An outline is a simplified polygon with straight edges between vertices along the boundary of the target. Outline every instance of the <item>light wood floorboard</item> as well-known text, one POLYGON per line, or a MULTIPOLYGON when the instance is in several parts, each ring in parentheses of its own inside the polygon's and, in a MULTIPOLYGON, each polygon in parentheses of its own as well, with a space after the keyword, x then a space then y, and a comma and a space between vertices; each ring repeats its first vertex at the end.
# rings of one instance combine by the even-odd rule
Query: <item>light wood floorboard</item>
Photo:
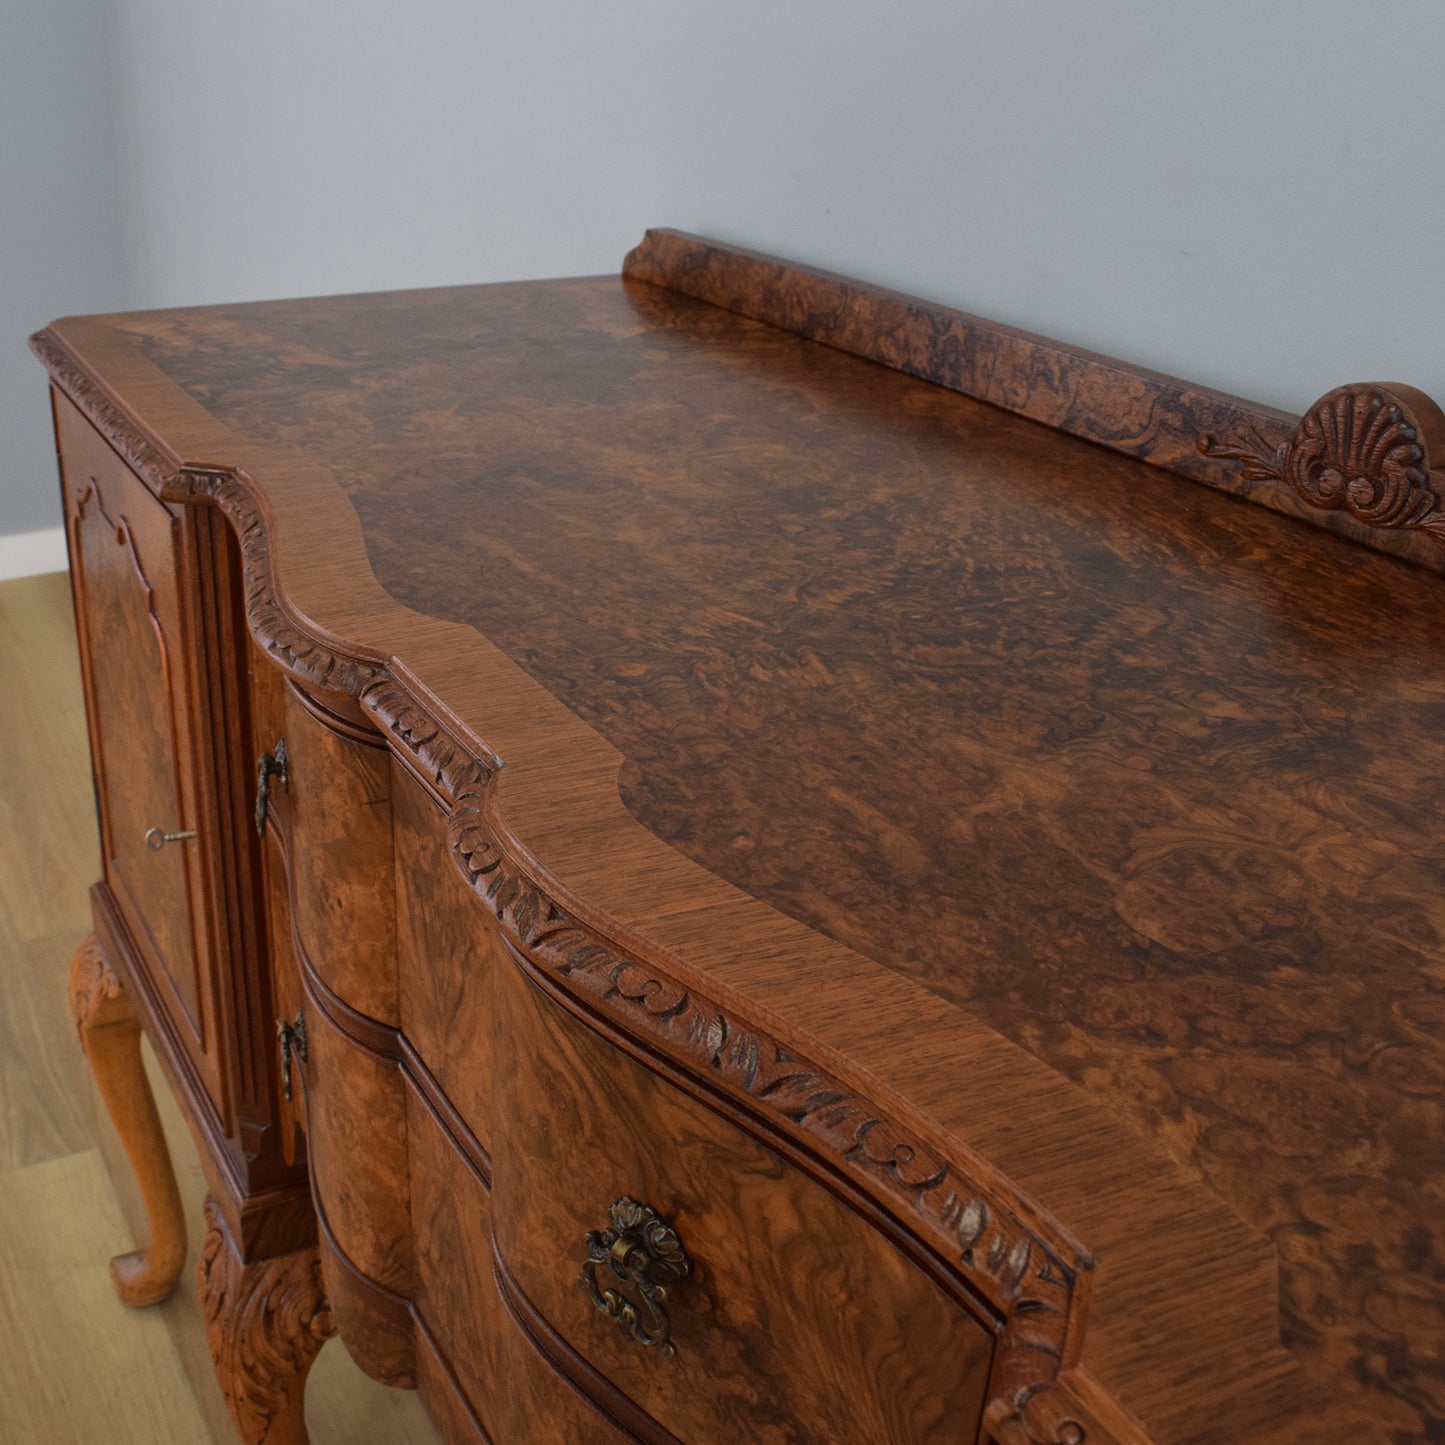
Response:
POLYGON ((0 1251, 0 1312, 6 1338, 0 1353, 0 1439, 9 1442, 72 1442, 76 1445, 202 1445, 212 1439, 174 1348, 165 1317, 156 1311, 130 1311, 113 1293, 106 1265, 111 1256, 129 1247, 127 1230, 98 1150, 92 1149, 0 1174, 0 1218, 16 1246, 0 1251))
MULTIPOLYGON (((177 1294, 163 1305, 130 1311, 112 1293, 107 1267, 110 1256, 131 1247, 144 1214, 123 1153, 95 1092, 70 1022, 66 997, 68 959, 90 926, 87 891, 100 869, 77 655, 67 578, 57 575, 0 582, 0 731, 6 750, 0 778, 0 1145, 0 1440, 7 1445, 85 1445, 89 1442, 228 1445, 235 1439, 211 1370, 194 1276, 205 1188, 193 1140, 153 1057, 146 1056, 191 1227, 190 1258, 177 1294)), ((432 1445, 438 1438, 413 1394, 381 1387, 356 1368, 339 1342, 323 1349, 308 1383, 306 1410, 314 1445, 432 1445)))

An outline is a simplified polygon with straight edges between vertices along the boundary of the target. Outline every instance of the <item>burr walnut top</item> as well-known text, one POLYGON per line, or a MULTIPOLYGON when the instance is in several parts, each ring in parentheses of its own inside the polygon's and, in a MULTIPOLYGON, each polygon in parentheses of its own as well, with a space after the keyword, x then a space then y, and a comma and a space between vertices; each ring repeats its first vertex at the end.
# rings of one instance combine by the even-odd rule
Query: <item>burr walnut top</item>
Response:
POLYGON ((1150 1136, 1271 1240, 1279 1256, 1284 1341, 1310 1371, 1372 1391, 1389 1438, 1423 1438, 1445 1422, 1445 951, 1440 818, 1445 814, 1445 660, 1438 577, 969 398, 660 286, 603 278, 160 312, 110 319, 169 378, 237 433, 329 467, 356 508, 376 579, 400 603, 478 630, 622 753, 624 804, 648 830, 737 887, 972 1011, 1150 1136))

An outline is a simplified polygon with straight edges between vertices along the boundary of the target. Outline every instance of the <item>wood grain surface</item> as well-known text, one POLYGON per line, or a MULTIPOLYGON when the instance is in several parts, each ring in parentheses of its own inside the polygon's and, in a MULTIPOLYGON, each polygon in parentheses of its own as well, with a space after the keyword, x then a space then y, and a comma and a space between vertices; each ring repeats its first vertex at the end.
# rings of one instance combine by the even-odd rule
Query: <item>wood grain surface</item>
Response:
POLYGON ((1445 1292, 1436 1227, 1442 1200, 1441 904, 1435 822, 1445 798, 1436 757, 1445 686, 1435 580, 915 380, 653 286, 583 281, 129 318, 123 329, 209 409, 245 435, 327 461, 346 481, 380 582, 410 608, 471 622, 622 751, 625 802, 648 829, 741 888, 979 1013, 1162 1143, 1273 1241, 1281 1259, 1284 1338, 1318 1372, 1377 1392, 1394 1430, 1445 1420, 1445 1292))
POLYGON ((177 1180, 142 1056, 140 1022, 133 1004, 94 935, 87 936, 77 950, 70 969, 69 995, 78 1038, 87 1056, 95 1082, 130 1161, 145 1204, 149 1238, 139 1249, 111 1259, 111 1277, 121 1301, 132 1306, 148 1306, 166 1299, 175 1291, 186 1256, 186 1228, 177 1180))
POLYGON ((118 460, 74 407, 63 407, 56 418, 63 458, 77 610, 82 619, 83 655, 93 705, 92 753, 98 787, 106 800, 103 828, 107 878, 160 986, 173 997, 172 1014, 206 1075, 218 1107, 223 1101, 214 1058, 216 1043, 208 952, 208 901, 199 885, 194 721, 190 708, 184 626, 188 581, 180 560, 180 524, 118 460), (178 840, 154 849, 148 839, 156 828, 178 840))
POLYGON ((55 408, 63 493, 67 501, 80 651, 86 685, 105 873, 94 893, 97 936, 148 1030, 165 1041, 160 1053, 215 1161, 213 1191, 245 1248, 291 1250, 315 1238, 302 1179, 285 1165, 273 1120, 275 1077, 269 971, 256 934, 260 915, 255 832, 244 799, 252 769, 244 670, 214 667, 213 659, 236 654, 246 633, 232 570, 240 558, 233 535, 214 514, 164 507, 71 404, 58 397, 55 408))
POLYGON ((963 397, 648 283, 599 280, 275 304, 61 324, 56 375, 82 391, 87 367, 128 399, 94 391, 93 414, 159 482, 216 494, 251 538, 269 533, 272 595, 252 593, 277 660, 360 692, 404 645, 407 664, 509 762, 508 796, 575 888, 680 956, 705 957, 719 980, 845 1048, 1057 1207, 1102 1259, 1084 1360, 1166 1439, 1434 1438, 1445 1416, 1440 1003, 1439 727, 1444 690, 1435 578, 963 397), (607 768, 596 734, 615 749, 636 835, 606 811, 607 768), (861 968, 859 954, 931 992, 939 1008, 861 968), (1222 1200, 1270 1249, 1233 1234, 1207 1200, 1222 1200), (706 870, 694 873, 641 841, 642 828, 706 870), (468 627, 528 672, 537 692, 515 680, 468 627), (1276 1329, 1303 1373, 1286 1372, 1272 1356, 1276 1329), (766 922, 757 899, 807 927, 766 922), (564 726, 553 698, 588 726, 564 726))
POLYGON ((286 689, 285 735, 290 761, 288 855, 296 943, 326 983, 366 1016, 394 1025, 398 1022, 396 963, 396 905, 393 885, 389 755, 374 732, 369 743, 339 734, 310 714, 294 688, 286 689))
POLYGON ((489 1150, 495 1079, 491 1055, 492 979, 502 953, 495 928, 448 859, 444 820, 438 807, 399 766, 393 766, 392 787, 396 862, 398 965, 401 1007, 404 1031, 484 1150, 489 1150))
MULTIPOLYGON (((979 317, 842 276, 672 230, 650 230, 624 261, 623 275, 659 284, 899 370, 1225 491, 1439 571, 1445 570, 1445 472, 1431 473, 1416 417, 1405 418, 1402 446, 1410 450, 1409 506, 1398 507, 1398 486, 1388 486, 1388 506, 1356 480, 1379 464, 1378 433, 1362 428, 1364 467, 1347 469, 1338 483, 1300 485, 1301 477, 1273 464, 1296 440, 1296 418, 1270 408, 979 317), (1264 466, 1248 464, 1263 454, 1264 466)), ((1411 387, 1378 388, 1407 414, 1419 400, 1438 436, 1440 408, 1411 387)), ((1312 409, 1348 395, 1351 401, 1378 389, 1367 385, 1339 389, 1312 409)), ((1436 465, 1445 458, 1437 442, 1436 465)))
MULTIPOLYGON (((498 1442, 509 1438, 509 1428, 519 1433, 526 1416, 519 1397, 538 1393, 537 1378, 546 1374, 534 1362, 529 1370, 509 1370, 502 1364, 510 1330, 497 1295, 491 1268, 491 1212, 486 1186, 455 1149, 438 1122, 413 1090, 407 1097, 409 1163, 415 1225, 417 1303, 438 1341, 438 1352, 465 1381, 463 1388, 483 1428, 498 1442)), ((425 1387, 425 1350, 420 1350, 419 1365, 425 1387)))
MULTIPOLYGON (((0 664, 9 683, 0 693, 0 727, 8 741, 0 791, 0 978, 6 1002, 0 1016, 0 1218, 0 1439, 103 1445, 189 1445, 234 1439, 212 1370, 191 1268, 169 1302, 136 1312, 116 1298, 106 1261, 144 1235, 145 1215, 131 1172, 92 1083, 66 1003, 66 962, 90 924, 88 889, 100 864, 69 583, 63 573, 0 583, 0 664)), ((308 1382, 307 1411, 314 1445, 434 1445, 437 1438, 413 1393, 385 1389, 362 1375, 339 1344, 324 1350, 308 1382)), ((180 1111, 147 1047, 148 1067, 177 1170, 194 1256, 203 1240, 204 1177, 180 1111)))
POLYGON ((306 1011, 307 1056, 302 1072, 306 1093, 307 1144, 316 1200, 340 1249, 366 1277, 394 1293, 407 1296, 412 1290, 411 1226, 407 1179, 404 1084, 393 1060, 376 1053, 341 1032, 308 989, 306 1011))
MULTIPOLYGON (((681 1441, 714 1440, 733 1432, 760 1445, 826 1445, 849 1436, 883 1445, 967 1440, 977 1433, 993 1361, 993 1331, 948 1297, 879 1233, 783 1160, 643 1069, 567 1016, 512 966, 498 972, 493 1030, 498 1067, 498 1140, 493 1205, 498 1254, 517 1285, 564 1339, 681 1441), (607 1229, 609 1205, 625 1197, 647 1203, 677 1232, 691 1264, 687 1278, 665 1283, 674 1354, 643 1346, 594 1306, 578 1283, 589 1233, 607 1229)), ((619 1288, 637 1306, 636 1289, 619 1288)))

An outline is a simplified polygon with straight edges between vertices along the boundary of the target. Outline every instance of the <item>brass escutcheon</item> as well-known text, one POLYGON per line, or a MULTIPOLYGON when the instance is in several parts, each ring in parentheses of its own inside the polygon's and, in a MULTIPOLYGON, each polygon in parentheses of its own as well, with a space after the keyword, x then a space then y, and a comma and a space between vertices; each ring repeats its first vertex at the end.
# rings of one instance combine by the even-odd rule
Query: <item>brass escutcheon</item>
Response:
POLYGON ((293 1098, 292 1070, 294 1057, 305 1063, 307 1059, 307 1043, 303 1012, 298 1010, 292 1023, 281 1020, 277 1020, 277 1036, 280 1066, 280 1077, 283 1095, 288 1102, 293 1098))
POLYGON ((255 819, 258 836, 265 836, 272 778, 278 778, 289 790, 289 760, 285 738, 280 738, 273 752, 263 753, 257 761, 257 784, 255 810, 255 819))
POLYGON ((586 1259, 578 1283, 598 1310, 617 1320, 629 1336, 645 1346, 657 1346, 666 1354, 676 1353, 670 1338, 671 1324, 663 1304, 667 1294, 666 1281, 683 1278, 690 1272, 690 1263, 675 1231, 651 1208, 624 1196, 609 1207, 610 1228, 586 1235, 586 1259), (614 1288, 598 1285, 598 1266, 608 1269, 620 1285, 629 1286, 636 1296, 636 1302, 614 1288))

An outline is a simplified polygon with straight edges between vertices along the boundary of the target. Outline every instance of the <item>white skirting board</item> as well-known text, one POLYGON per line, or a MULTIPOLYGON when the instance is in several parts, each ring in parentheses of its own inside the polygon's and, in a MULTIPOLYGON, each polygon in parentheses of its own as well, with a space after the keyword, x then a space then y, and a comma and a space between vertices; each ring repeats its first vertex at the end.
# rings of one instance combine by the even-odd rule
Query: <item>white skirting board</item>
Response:
POLYGON ((64 527, 55 527, 39 531, 0 537, 0 581, 46 573, 66 570, 68 564, 64 527))

